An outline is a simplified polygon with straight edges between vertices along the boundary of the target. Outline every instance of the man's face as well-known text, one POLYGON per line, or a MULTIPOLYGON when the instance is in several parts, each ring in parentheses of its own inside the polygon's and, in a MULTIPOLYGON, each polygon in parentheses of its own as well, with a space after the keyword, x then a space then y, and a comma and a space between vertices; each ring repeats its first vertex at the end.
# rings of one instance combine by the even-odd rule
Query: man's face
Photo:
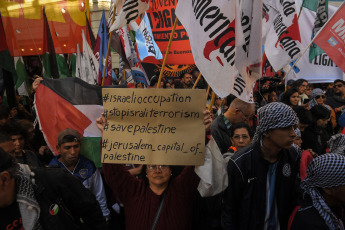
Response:
POLYGON ((191 75, 189 74, 185 74, 181 81, 185 84, 188 85, 190 85, 192 81, 191 75))
POLYGON ((345 88, 344 84, 340 83, 342 82, 339 82, 335 83, 333 87, 336 94, 337 93, 338 94, 339 93, 343 93, 345 88))
POLYGON ((308 83, 307 82, 303 82, 299 87, 298 90, 300 95, 301 94, 302 94, 306 92, 307 87, 308 83))
POLYGON ((323 128, 325 128, 330 120, 330 118, 326 119, 318 119, 317 122, 317 126, 323 128))
POLYGON ((296 137, 296 134, 293 126, 288 126, 290 127, 275 129, 268 131, 267 137, 269 138, 273 145, 274 145, 279 148, 282 148, 287 149, 292 147, 292 143, 293 144, 296 137))
POLYGON ((255 104, 249 104, 251 105, 244 109, 237 109, 235 120, 237 121, 234 123, 245 123, 251 126, 251 121, 255 115, 255 104))
POLYGON ((302 133, 305 129, 306 128, 310 125, 306 124, 300 123, 298 124, 298 128, 302 133))
POLYGON ((68 167, 69 166, 74 166, 77 164, 80 151, 80 142, 68 142, 57 146, 57 150, 61 155, 62 156, 58 159, 68 167))
POLYGON ((23 151, 25 143, 24 137, 21 135, 12 135, 11 138, 15 147, 15 153, 21 153, 23 151))

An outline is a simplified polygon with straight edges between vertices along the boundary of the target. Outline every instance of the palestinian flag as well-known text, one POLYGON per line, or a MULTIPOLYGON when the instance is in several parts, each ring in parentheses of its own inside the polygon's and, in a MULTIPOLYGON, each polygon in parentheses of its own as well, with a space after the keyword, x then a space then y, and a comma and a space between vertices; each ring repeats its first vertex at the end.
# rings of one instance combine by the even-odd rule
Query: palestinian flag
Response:
MULTIPOLYGON (((41 130, 49 147, 56 156, 58 153, 56 149, 57 143, 57 137, 60 132, 68 127, 76 130, 84 136, 81 146, 81 154, 94 162, 97 167, 101 167, 100 148, 101 133, 96 126, 95 121, 103 111, 102 92, 102 87, 89 84, 78 78, 52 79, 45 78, 37 88, 34 101, 37 116, 41 130)), ((117 88, 117 86, 105 86, 108 88, 117 88)))

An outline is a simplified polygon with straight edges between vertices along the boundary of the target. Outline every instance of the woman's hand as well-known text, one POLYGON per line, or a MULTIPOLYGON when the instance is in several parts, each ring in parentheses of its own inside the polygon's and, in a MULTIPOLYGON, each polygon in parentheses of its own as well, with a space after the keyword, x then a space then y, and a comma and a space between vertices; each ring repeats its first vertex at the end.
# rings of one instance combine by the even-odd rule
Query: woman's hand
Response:
POLYGON ((107 120, 104 115, 104 113, 101 113, 101 117, 97 118, 96 121, 96 125, 97 127, 101 132, 103 136, 103 131, 105 124, 106 126, 107 120))

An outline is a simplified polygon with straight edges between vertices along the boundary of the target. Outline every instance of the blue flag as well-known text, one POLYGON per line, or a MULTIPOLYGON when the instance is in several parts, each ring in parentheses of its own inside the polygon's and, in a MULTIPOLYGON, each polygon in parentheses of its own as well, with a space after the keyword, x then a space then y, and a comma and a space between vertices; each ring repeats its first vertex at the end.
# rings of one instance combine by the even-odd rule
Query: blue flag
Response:
POLYGON ((155 42, 154 39, 149 20, 147 15, 145 12, 145 15, 136 31, 136 38, 137 46, 139 54, 139 58, 140 58, 142 62, 146 57, 150 56, 154 56, 157 60, 163 58, 162 54, 159 48, 155 42))

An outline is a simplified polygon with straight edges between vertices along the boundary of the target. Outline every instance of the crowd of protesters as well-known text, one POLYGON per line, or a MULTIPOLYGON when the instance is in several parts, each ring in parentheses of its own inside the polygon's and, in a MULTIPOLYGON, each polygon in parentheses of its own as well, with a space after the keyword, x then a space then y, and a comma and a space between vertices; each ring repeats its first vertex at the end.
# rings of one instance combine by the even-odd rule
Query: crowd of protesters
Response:
MULTIPOLYGON (((68 128, 60 132, 57 139, 58 156, 53 155, 35 121, 35 113, 32 107, 32 98, 16 97, 17 105, 9 109, 4 103, 0 105, 0 229, 158 229, 199 229, 203 230, 234 229, 266 229, 273 230, 294 229, 344 229, 345 187, 345 81, 339 80, 326 84, 312 84, 303 79, 289 80, 285 84, 280 77, 259 79, 255 88, 254 103, 248 103, 231 95, 226 98, 217 97, 211 105, 211 93, 206 82, 202 77, 198 79, 200 72, 196 70, 191 73, 183 73, 179 79, 170 80, 163 78, 159 87, 170 89, 204 89, 207 94, 207 108, 204 112, 204 120, 206 143, 217 147, 210 150, 223 164, 210 165, 206 158, 204 167, 163 165, 131 165, 105 164, 99 169, 81 153, 82 137, 76 130, 68 128), (210 167, 216 168, 211 175, 213 184, 224 184, 226 188, 206 196, 200 190, 203 178, 202 173, 210 167), (222 168, 226 173, 226 177, 219 176, 222 168)), ((153 76, 149 86, 139 83, 128 87, 143 88, 157 88, 159 77, 153 76)), ((101 132, 107 119, 101 114, 96 123, 101 132)), ((37 77, 32 86, 34 91, 42 79, 37 77)))

